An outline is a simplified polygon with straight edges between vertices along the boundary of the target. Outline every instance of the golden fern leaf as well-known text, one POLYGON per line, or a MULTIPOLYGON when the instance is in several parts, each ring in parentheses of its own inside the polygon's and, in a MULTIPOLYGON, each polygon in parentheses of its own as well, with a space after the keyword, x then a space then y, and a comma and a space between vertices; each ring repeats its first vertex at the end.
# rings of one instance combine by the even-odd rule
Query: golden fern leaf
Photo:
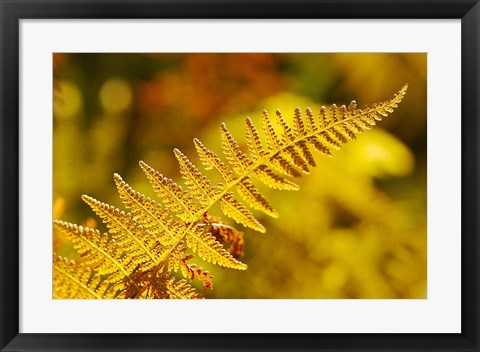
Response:
MULTIPOLYGON (((303 175, 291 161, 292 157, 291 155, 288 156, 289 160, 284 156, 279 153, 266 160, 265 162, 272 166, 279 172, 286 176, 295 177, 300 177, 303 175)), ((289 149, 291 150, 292 148, 290 145, 289 149)), ((297 153, 297 159, 298 155, 297 153)), ((298 163, 298 158, 297 162, 298 163)))
MULTIPOLYGON (((316 149, 324 154, 331 155, 330 148, 340 149, 342 145, 356 138, 356 134, 373 125, 394 110, 402 100, 409 85, 405 85, 393 98, 387 101, 375 104, 370 108, 362 110, 356 108, 356 102, 352 101, 347 109, 343 104, 339 109, 335 103, 328 109, 323 105, 320 110, 318 127, 310 107, 306 109, 307 121, 305 125, 299 108, 295 109, 293 130, 284 119, 280 111, 276 111, 277 120, 276 124, 283 132, 280 138, 265 109, 262 113, 262 121, 267 143, 267 151, 264 151, 257 131, 250 118, 246 118, 246 134, 252 156, 251 159, 245 154, 222 122, 221 131, 222 149, 231 167, 237 173, 238 178, 227 183, 227 187, 215 192, 204 176, 198 176, 199 180, 203 180, 203 186, 212 188, 209 192, 209 203, 205 202, 203 212, 207 212, 212 205, 219 201, 223 212, 237 222, 263 233, 265 229, 243 204, 236 200, 229 190, 235 187, 250 206, 258 208, 264 205, 268 214, 271 209, 257 195, 251 198, 252 194, 246 194, 245 183, 252 174, 271 187, 281 189, 298 189, 298 186, 275 174, 269 167, 273 167, 281 173, 287 176, 297 177, 309 172, 309 166, 315 165, 310 148, 316 149)), ((216 165, 222 165, 221 174, 227 174, 228 170, 217 155, 210 153, 210 159, 215 161, 216 165)))
POLYGON ((255 126, 252 120, 247 116, 246 121, 246 139, 249 150, 253 160, 257 160, 262 157, 266 154, 265 150, 263 148, 262 143, 258 131, 255 126))
MULTIPOLYGON (((190 190, 202 205, 210 206, 216 201, 212 201, 218 193, 211 184, 207 177, 203 176, 200 172, 180 150, 176 149, 174 151, 180 166, 180 171, 185 182, 190 190)), ((260 224, 246 207, 234 198, 233 193, 229 192, 223 194, 220 200, 220 205, 225 215, 226 215, 238 222, 261 232, 265 232, 264 227, 260 224)), ((243 154, 224 124, 222 124, 222 145, 227 149, 226 154, 230 162, 237 166, 237 174, 245 167, 252 165, 252 162, 243 154)))
POLYGON ((78 265, 73 261, 69 261, 65 258, 58 256, 54 254, 53 259, 53 298, 85 299, 116 298, 121 293, 117 286, 111 283, 107 280, 102 279, 99 274, 82 264, 78 265))
POLYGON ((197 265, 192 263, 193 264, 187 264, 187 270, 188 276, 187 276, 191 281, 195 277, 199 278, 202 282, 203 287, 201 287, 205 290, 214 288, 213 287, 213 282, 214 276, 212 275, 207 271, 203 268, 198 266, 197 265))
MULTIPOLYGON (((315 118, 313 113, 310 107, 307 107, 306 110, 305 129, 305 133, 312 135, 316 132, 318 131, 318 127, 315 121, 315 118)), ((301 109, 297 107, 297 109, 301 111, 301 109)))
POLYGON ((134 259, 136 264, 150 268, 160 263, 158 259, 161 251, 160 244, 157 239, 153 236, 134 220, 131 213, 126 213, 114 207, 99 201, 84 194, 82 198, 103 221, 105 225, 109 228, 109 232, 115 240, 134 259))
POLYGON ((245 175, 245 170, 247 170, 253 165, 252 161, 248 158, 246 154, 241 151, 240 147, 228 130, 224 122, 221 125, 221 133, 222 149, 228 161, 232 167, 235 172, 239 175, 245 175))
POLYGON ((254 185, 248 177, 246 177, 237 184, 237 191, 247 204, 249 204, 255 209, 262 211, 268 215, 277 218, 278 214, 262 195, 258 189, 254 185))
POLYGON ((278 175, 272 170, 265 165, 259 165, 253 172, 254 176, 268 187, 279 190, 299 190, 299 186, 291 181, 282 177, 278 175))
POLYGON ((260 223, 253 215, 244 205, 234 198, 234 194, 232 192, 228 192, 223 195, 220 199, 220 205, 223 213, 237 222, 245 226, 253 229, 263 233, 266 232, 265 228, 260 223))
POLYGON ((195 137, 194 142, 195 146, 200 159, 206 170, 216 169, 220 175, 227 184, 234 180, 233 173, 228 166, 225 165, 217 155, 208 149, 203 145, 201 141, 196 138, 195 137))
POLYGON ((296 138, 300 135, 304 135, 305 133, 305 129, 302 114, 300 107, 296 107, 298 108, 295 108, 293 122, 294 123, 293 132, 294 138, 296 138))
POLYGON ((134 220, 145 228, 153 236, 157 238, 162 245, 169 245, 175 243, 185 229, 185 223, 176 222, 170 215, 166 209, 162 208, 159 204, 132 189, 118 174, 114 174, 115 181, 120 196, 125 206, 130 209, 134 220))
POLYGON ((327 108, 324 106, 322 106, 320 110, 319 119, 319 123, 320 129, 324 129, 326 126, 330 125, 330 120, 329 116, 327 112, 327 108))
POLYGON ((185 183, 190 190, 193 196, 203 205, 208 205, 212 204, 211 201, 215 196, 215 191, 210 182, 193 164, 182 152, 175 148, 174 152, 180 166, 180 171, 185 182, 185 183))
POLYGON ((214 277, 201 267, 200 267, 195 264, 188 263, 189 260, 194 258, 194 254, 187 254, 185 253, 187 249, 184 245, 182 240, 172 251, 171 255, 168 257, 168 261, 167 272, 176 272, 180 271, 184 277, 192 281, 196 277, 202 281, 203 289, 211 289, 213 286, 213 279, 214 277))
POLYGON ((93 268, 101 275, 109 275, 107 279, 111 282, 117 282, 124 277, 129 277, 136 267, 133 258, 125 253, 123 249, 116 243, 114 239, 109 237, 106 233, 102 234, 97 230, 57 220, 54 220, 54 225, 71 240, 75 249, 84 259, 84 264, 93 268))
MULTIPOLYGON (((284 174, 297 177, 302 175, 296 167, 300 167, 306 172, 305 164, 313 164, 309 159, 311 154, 308 148, 312 147, 327 155, 332 155, 327 145, 338 149, 353 136, 344 130, 362 132, 364 125, 372 125, 383 114, 392 110, 402 100, 408 86, 406 84, 391 100, 376 105, 372 108, 367 108, 363 111, 356 109, 356 103, 352 102, 348 110, 343 108, 339 109, 334 104, 329 113, 326 107, 320 108, 319 124, 318 128, 310 108, 306 109, 307 121, 306 128, 302 128, 298 109, 296 109, 297 128, 293 133, 279 112, 277 121, 284 130, 284 138, 279 137, 266 111, 262 114, 263 128, 267 138, 267 145, 268 151, 264 151, 254 137, 249 137, 256 145, 254 154, 257 158, 254 163, 241 151, 239 146, 228 131, 225 125, 221 125, 222 148, 232 168, 240 176, 216 190, 205 176, 179 151, 175 149, 175 154, 180 163, 182 176, 189 188, 195 196, 204 206, 197 214, 197 219, 201 219, 199 213, 205 213, 215 204, 219 202, 223 212, 237 222, 260 232, 265 232, 265 229, 246 208, 243 204, 236 200, 229 190, 239 185, 252 174, 268 185, 274 188, 295 190, 299 187, 280 176, 276 175, 267 165, 271 165, 284 174), (303 153, 296 153, 295 148, 299 148, 303 153)), ((207 169, 215 168, 222 174, 227 175, 225 166, 219 157, 212 153, 205 151, 197 141, 197 149, 203 162, 208 164, 207 169)), ((184 233, 188 245, 195 251, 196 241, 191 240, 194 221, 184 233)), ((253 135, 257 134, 254 126, 247 117, 247 134, 253 135)), ((204 248, 209 248, 208 242, 204 248)))
POLYGON ((169 278, 168 273, 163 272, 164 266, 165 265, 161 264, 148 270, 137 270, 131 275, 132 281, 137 285, 133 285, 129 282, 125 282, 124 297, 122 298, 133 299, 164 299, 169 298, 167 287, 167 282, 169 278))
POLYGON ((273 125, 268 114, 266 110, 262 110, 262 120, 263 132, 264 130, 266 136, 267 148, 270 153, 273 151, 278 150, 279 147, 281 143, 273 125))
POLYGON ((309 137, 307 137, 305 141, 309 144, 316 150, 327 156, 332 157, 333 155, 329 148, 325 145, 329 143, 322 143, 317 135, 313 135, 309 137))
POLYGON ((225 267, 240 270, 247 270, 247 265, 237 260, 228 252, 222 246, 211 233, 207 232, 204 227, 198 226, 195 230, 186 234, 186 243, 188 247, 192 249, 193 252, 198 254, 203 259, 214 264, 225 267))
POLYGON ((219 220, 214 220, 210 215, 206 221, 206 225, 208 225, 208 232, 214 236, 219 243, 225 244, 229 244, 228 252, 235 258, 238 258, 244 255, 244 240, 243 233, 228 225, 223 223, 219 220))
POLYGON ((299 142, 294 145, 296 146, 290 146, 284 149, 288 160, 292 165, 293 166, 298 169, 305 174, 309 174, 310 172, 309 165, 308 167, 308 162, 304 159, 305 155, 309 155, 308 154, 305 150, 302 155, 300 155, 296 147, 298 147, 301 152, 301 147, 300 147, 303 141, 299 141, 299 142))
POLYGON ((299 141, 297 144, 298 147, 303 158, 309 166, 314 167, 316 167, 316 163, 312 154, 308 147, 307 142, 308 141, 299 141))
POLYGON ((173 180, 167 178, 151 167, 144 162, 140 161, 140 166, 147 176, 147 177, 156 193, 163 201, 164 205, 179 217, 182 221, 193 221, 199 209, 192 196, 187 192, 183 190, 181 186, 177 185, 173 180))
MULTIPOLYGON (((221 184, 216 186, 221 188, 228 187, 229 183, 235 180, 229 167, 223 163, 219 157, 213 152, 206 148, 199 140, 195 138, 194 141, 199 157, 206 170, 215 169, 225 181, 225 185, 221 184)), ((278 215, 272 207, 261 195, 250 180, 248 176, 246 176, 238 183, 236 188, 241 197, 254 208, 274 217, 278 217, 278 215)), ((240 148, 228 131, 225 125, 222 125, 222 135, 225 139, 225 144, 229 150, 228 154, 231 155, 231 162, 240 164, 239 169, 242 170, 243 168, 241 164, 250 165, 251 161, 240 150, 240 148)))
POLYGON ((167 287, 169 298, 176 299, 198 299, 203 297, 192 287, 188 284, 186 280, 182 280, 176 281, 172 277, 167 283, 167 287))
POLYGON ((290 127, 284 118, 280 110, 277 109, 276 111, 277 123, 283 131, 280 144, 284 144, 289 141, 293 141, 294 137, 292 131, 290 127))

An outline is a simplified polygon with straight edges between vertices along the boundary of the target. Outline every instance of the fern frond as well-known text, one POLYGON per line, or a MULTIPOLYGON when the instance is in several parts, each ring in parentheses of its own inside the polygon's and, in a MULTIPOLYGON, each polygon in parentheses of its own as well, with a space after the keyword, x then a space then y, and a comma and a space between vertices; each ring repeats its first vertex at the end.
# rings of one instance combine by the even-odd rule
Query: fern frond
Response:
POLYGON ((286 176, 295 177, 301 177, 302 173, 296 168, 296 166, 279 153, 270 158, 267 162, 272 166, 279 172, 286 176))
POLYGON ((252 120, 247 116, 246 121, 246 139, 249 150, 253 160, 257 160, 262 157, 266 154, 265 150, 263 148, 261 140, 259 136, 259 133, 254 124, 252 120))
POLYGON ((149 268, 159 264, 158 257, 161 251, 160 244, 157 239, 153 236, 134 220, 131 213, 126 213, 114 207, 99 201, 84 194, 82 198, 103 221, 105 225, 109 228, 109 232, 115 240, 134 259, 136 264, 149 268))
POLYGON ((122 298, 131 299, 164 299, 169 298, 167 287, 167 282, 169 278, 168 273, 163 272, 164 265, 163 263, 147 270, 137 270, 131 275, 132 281, 136 284, 133 285, 129 282, 125 282, 124 297, 122 298))
POLYGON ((321 106, 320 112, 319 115, 319 125, 321 129, 325 128, 326 126, 330 125, 330 120, 329 116, 327 112, 327 108, 325 106, 321 106))
POLYGON ((183 280, 176 281, 172 277, 167 283, 167 287, 169 298, 174 299, 196 299, 203 298, 193 287, 188 284, 186 280, 182 279, 183 280))
POLYGON ((165 206, 167 208, 178 216, 182 221, 193 221, 199 209, 192 196, 187 192, 183 190, 181 186, 177 185, 173 180, 167 178, 144 162, 140 161, 140 166, 146 175, 154 190, 158 196, 162 199, 165 206))
POLYGON ((207 271, 201 267, 197 266, 196 264, 188 263, 188 261, 194 258, 194 254, 187 254, 185 253, 187 249, 184 245, 182 240, 175 248, 171 253, 168 260, 167 272, 176 272, 180 271, 185 278, 192 280, 196 277, 202 281, 203 289, 211 289, 213 286, 213 276, 207 271))
POLYGON ((278 175, 272 170, 265 165, 259 165, 253 172, 254 176, 268 187, 279 190, 299 190, 299 186, 291 181, 282 177, 278 175))
POLYGON ((57 220, 54 220, 54 225, 72 241, 74 247, 77 251, 84 259, 84 264, 93 268, 101 275, 110 275, 107 279, 111 282, 117 282, 124 277, 129 277, 137 266, 134 262, 133 258, 125 253, 122 247, 118 246, 114 239, 109 237, 106 233, 102 234, 97 230, 57 220))
MULTIPOLYGON (((242 179, 237 185, 236 189, 245 202, 254 208, 260 210, 273 217, 278 217, 278 214, 271 206, 261 195, 247 176, 242 179)), ((219 157, 213 152, 206 148, 199 140, 195 138, 194 141, 200 159, 207 170, 214 169, 218 172, 225 182, 225 185, 220 185, 221 188, 226 187, 235 180, 229 167, 223 163, 219 157)), ((228 145, 229 151, 227 154, 231 156, 229 160, 230 164, 234 164, 233 168, 237 167, 239 170, 243 170, 243 165, 247 166, 252 164, 251 162, 241 150, 237 143, 233 140, 225 125, 222 125, 222 136, 224 136, 225 144, 228 145)))
POLYGON ((226 183, 228 183, 234 180, 233 173, 228 166, 224 164, 218 156, 213 152, 208 149, 203 145, 201 141, 196 138, 195 137, 194 142, 195 146, 200 159, 206 170, 215 169, 220 175, 226 183))
POLYGON ((195 277, 196 277, 202 281, 203 289, 205 290, 214 288, 213 287, 213 282, 214 276, 212 275, 207 271, 203 268, 192 263, 187 265, 187 272, 191 281, 195 277))
POLYGON ((282 113, 278 108, 276 111, 277 123, 283 131, 280 144, 284 144, 287 142, 294 140, 294 136, 293 135, 292 130, 283 117, 282 113))
MULTIPOLYGON (((315 149, 326 155, 332 155, 330 148, 340 149, 342 145, 356 138, 356 134, 371 126, 393 111, 402 100, 409 85, 405 85, 393 98, 387 101, 375 104, 371 108, 367 107, 363 110, 357 109, 355 100, 351 102, 348 108, 342 104, 340 108, 334 103, 329 110, 323 105, 320 110, 318 127, 310 108, 306 109, 306 124, 304 125, 300 109, 295 109, 293 130, 287 123, 280 111, 276 111, 277 121, 275 126, 270 119, 266 111, 262 111, 262 121, 267 143, 267 151, 264 151, 257 131, 248 117, 246 121, 246 134, 252 159, 242 152, 238 144, 222 122, 221 129, 222 148, 231 167, 237 174, 239 178, 228 183, 230 188, 236 187, 244 199, 249 198, 242 183, 252 174, 270 187, 281 189, 298 189, 298 186, 276 174, 268 167, 272 167, 286 176, 299 177, 304 173, 309 173, 309 167, 316 166, 310 148, 315 149), (283 131, 281 137, 277 134, 276 127, 283 131)), ((240 224, 264 232, 264 228, 245 206, 236 200, 227 188, 215 195, 213 191, 210 203, 202 211, 207 212, 211 205, 219 201, 223 212, 240 224)), ((257 201, 246 200, 251 206, 259 208, 263 201, 257 197, 253 198, 257 201)), ((216 163, 222 162, 217 156, 216 163)), ((226 172, 227 168, 223 167, 222 172, 226 172)))
POLYGON ((300 107, 296 107, 294 113, 293 124, 294 122, 293 133, 295 138, 296 138, 300 135, 304 135, 305 134, 305 130, 304 125, 302 114, 300 107))
POLYGON ((320 140, 318 136, 314 135, 307 137, 306 142, 310 145, 316 150, 327 156, 332 157, 333 155, 329 148, 323 143, 320 140))
POLYGON ((220 205, 223 213, 237 222, 247 227, 249 227, 255 230, 263 233, 266 232, 265 228, 260 223, 253 215, 244 205, 234 198, 234 194, 232 192, 228 192, 223 195, 220 199, 220 205))
POLYGON ((298 147, 301 153, 302 158, 308 165, 312 167, 316 167, 316 163, 312 154, 307 144, 307 141, 299 141, 298 143, 298 147))
POLYGON ((248 170, 253 165, 252 161, 248 158, 246 154, 241 151, 240 147, 228 130, 225 124, 226 123, 222 123, 220 128, 221 130, 221 135, 222 149, 228 161, 232 167, 235 172, 239 175, 244 175, 246 170, 248 170))
POLYGON ((268 215, 277 218, 279 215, 261 194, 248 177, 246 177, 240 181, 237 186, 237 191, 247 204, 249 204, 255 209, 262 211, 268 215))
POLYGON ((186 243, 188 247, 192 249, 193 252, 198 254, 203 259, 214 264, 229 268, 240 270, 246 270, 247 266, 233 257, 230 253, 225 250, 221 244, 217 241, 213 235, 208 232, 206 232, 204 228, 198 226, 195 230, 186 234, 186 243))
POLYGON ((149 198, 131 188, 118 174, 114 174, 114 179, 120 196, 125 206, 130 209, 133 216, 133 220, 142 225, 151 235, 156 237, 162 245, 170 245, 176 242, 181 236, 186 227, 184 223, 177 222, 168 212, 157 203, 149 198))
POLYGON ((303 142, 304 141, 300 141, 294 146, 290 146, 286 148, 285 149, 285 154, 287 158, 294 166, 300 170, 305 174, 309 174, 310 170, 307 162, 304 159, 302 154, 302 156, 298 153, 296 146, 300 148, 301 142, 303 142))
POLYGON ((310 107, 308 107, 307 106, 306 111, 305 128, 306 126, 305 133, 306 133, 311 135, 318 131, 318 128, 316 124, 314 115, 310 107))
POLYGON ((215 237, 217 241, 223 244, 229 244, 228 252, 235 258, 243 257, 244 253, 244 234, 231 226, 223 223, 220 220, 210 216, 206 216, 206 225, 208 225, 208 231, 215 237))
POLYGON ((263 130, 265 133, 267 145, 267 148, 270 153, 275 151, 279 148, 281 143, 273 125, 268 114, 266 110, 262 110, 262 122, 263 130))
POLYGON ((75 262, 59 256, 54 255, 53 260, 53 297, 58 298, 85 299, 116 298, 119 294, 118 288, 107 280, 101 278, 99 274, 82 264, 78 266, 75 262))
POLYGON ((188 158, 179 150, 175 148, 174 152, 180 166, 180 171, 185 183, 194 197, 198 200, 200 204, 204 205, 208 205, 212 204, 212 200, 215 196, 215 191, 210 182, 209 179, 202 175, 202 174, 188 158))

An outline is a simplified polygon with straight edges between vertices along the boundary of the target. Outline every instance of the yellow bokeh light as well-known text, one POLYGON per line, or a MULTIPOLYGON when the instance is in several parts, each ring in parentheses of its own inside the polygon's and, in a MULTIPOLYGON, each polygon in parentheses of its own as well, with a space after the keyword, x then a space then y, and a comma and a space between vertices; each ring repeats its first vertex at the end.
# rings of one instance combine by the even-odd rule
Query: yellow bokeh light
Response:
POLYGON ((131 87, 128 82, 122 79, 116 78, 112 78, 104 82, 100 90, 99 96, 100 102, 102 106, 106 113, 113 114, 119 113, 127 109, 131 106, 132 100, 132 92, 131 87))

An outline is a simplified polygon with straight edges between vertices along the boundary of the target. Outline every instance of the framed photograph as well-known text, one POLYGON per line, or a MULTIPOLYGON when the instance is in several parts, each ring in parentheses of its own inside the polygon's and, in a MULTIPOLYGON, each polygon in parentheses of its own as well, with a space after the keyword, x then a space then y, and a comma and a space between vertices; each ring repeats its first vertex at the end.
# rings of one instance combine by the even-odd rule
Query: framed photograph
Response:
POLYGON ((2 1, 1 78, 1 298, 1 351, 52 350, 194 350, 314 350, 479 351, 478 334, 478 214, 479 1, 360 1, 178 1, 104 1, 39 1, 2 1))

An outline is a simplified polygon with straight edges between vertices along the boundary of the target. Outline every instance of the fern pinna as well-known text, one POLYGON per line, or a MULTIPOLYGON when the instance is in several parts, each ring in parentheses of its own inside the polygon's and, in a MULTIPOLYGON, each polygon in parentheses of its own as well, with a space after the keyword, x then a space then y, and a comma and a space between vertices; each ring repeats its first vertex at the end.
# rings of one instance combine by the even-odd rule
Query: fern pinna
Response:
POLYGON ((81 197, 103 221, 108 229, 107 233, 58 220, 54 221, 55 226, 70 238, 75 248, 84 259, 81 265, 54 255, 53 295, 58 298, 201 298, 201 294, 187 282, 196 278, 201 280, 204 289, 212 289, 213 275, 190 261, 196 257, 226 268, 245 270, 248 266, 237 259, 243 254, 243 234, 209 213, 211 206, 219 204, 223 214, 244 226, 263 233, 267 231, 246 206, 276 218, 278 214, 257 188, 252 179, 256 179, 269 187, 279 190, 298 190, 299 186, 286 177, 300 177, 316 165, 312 149, 331 157, 333 149, 338 149, 361 132, 370 128, 394 111, 407 92, 407 84, 391 99, 359 110, 355 101, 339 107, 334 104, 329 108, 322 106, 316 118, 309 107, 303 115, 300 108, 295 109, 291 127, 278 109, 273 120, 265 110, 262 115, 262 130, 265 135, 265 142, 260 138, 259 131, 252 120, 247 116, 245 128, 248 154, 243 151, 223 122, 220 127, 222 149, 227 163, 197 139, 193 140, 201 162, 206 170, 216 170, 222 181, 214 185, 178 148, 174 150, 186 188, 182 187, 140 160, 140 165, 163 205, 134 190, 116 173, 114 179, 120 196, 128 212, 121 210, 85 195, 81 197), (178 280, 178 272, 184 277, 178 280), (243 201, 237 198, 235 191, 243 201))

